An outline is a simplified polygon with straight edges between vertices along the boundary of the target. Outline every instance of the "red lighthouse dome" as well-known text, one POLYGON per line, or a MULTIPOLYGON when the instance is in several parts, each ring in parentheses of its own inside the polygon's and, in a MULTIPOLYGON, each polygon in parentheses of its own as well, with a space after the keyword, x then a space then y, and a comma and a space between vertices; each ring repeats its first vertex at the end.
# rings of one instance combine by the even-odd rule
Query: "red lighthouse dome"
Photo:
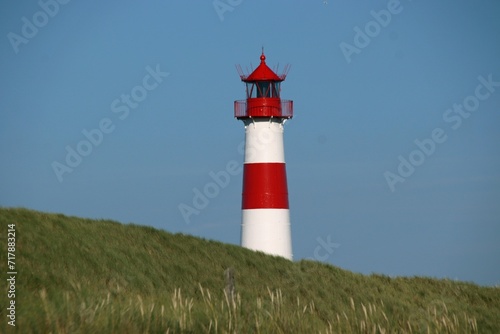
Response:
POLYGON ((268 67, 265 61, 266 58, 263 52, 260 58, 261 62, 259 66, 247 77, 246 78, 242 78, 242 81, 246 82, 259 81, 269 81, 280 82, 284 80, 284 78, 281 78, 268 67))

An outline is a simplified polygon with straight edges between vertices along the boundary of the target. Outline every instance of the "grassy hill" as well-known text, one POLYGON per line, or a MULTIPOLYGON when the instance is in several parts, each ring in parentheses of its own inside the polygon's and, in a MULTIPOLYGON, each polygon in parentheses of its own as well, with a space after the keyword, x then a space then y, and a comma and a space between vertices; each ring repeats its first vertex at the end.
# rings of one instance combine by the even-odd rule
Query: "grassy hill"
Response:
MULTIPOLYGON (((3 276, 7 277, 7 224, 16 224, 16 330, 25 333, 206 333, 434 333, 500 333, 500 288, 482 287, 469 283, 419 277, 407 278, 391 278, 381 275, 366 276, 349 272, 333 266, 311 261, 290 262, 284 259, 250 251, 239 247, 179 234, 172 234, 148 227, 129 225, 103 220, 91 220, 20 209, 0 209, 0 260, 3 276), (233 269, 235 291, 232 295, 226 287, 225 271, 228 267, 233 269)), ((9 302, 4 284, 0 298, 0 332, 12 332, 6 307, 9 302)))

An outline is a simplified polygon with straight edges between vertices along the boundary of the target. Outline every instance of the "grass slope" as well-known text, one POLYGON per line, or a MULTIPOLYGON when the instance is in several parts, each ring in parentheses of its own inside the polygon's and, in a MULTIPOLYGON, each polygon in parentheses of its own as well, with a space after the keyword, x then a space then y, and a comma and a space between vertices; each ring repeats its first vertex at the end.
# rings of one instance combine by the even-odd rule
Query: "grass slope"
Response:
MULTIPOLYGON (((391 278, 381 275, 366 276, 349 272, 333 266, 311 261, 292 262, 230 245, 179 234, 172 234, 148 227, 122 224, 104 220, 91 220, 20 209, 0 208, 0 261, 5 277, 7 270, 7 224, 16 224, 16 330, 25 333, 141 333, 145 332, 162 333, 379 333, 405 332, 412 333, 500 333, 500 288, 482 287, 469 283, 417 277, 411 278, 391 278), (230 267, 234 269, 236 293, 232 297, 224 292, 225 283, 224 270, 230 267)), ((12 327, 7 324, 7 295, 5 285, 0 298, 0 332, 11 332, 12 327)))

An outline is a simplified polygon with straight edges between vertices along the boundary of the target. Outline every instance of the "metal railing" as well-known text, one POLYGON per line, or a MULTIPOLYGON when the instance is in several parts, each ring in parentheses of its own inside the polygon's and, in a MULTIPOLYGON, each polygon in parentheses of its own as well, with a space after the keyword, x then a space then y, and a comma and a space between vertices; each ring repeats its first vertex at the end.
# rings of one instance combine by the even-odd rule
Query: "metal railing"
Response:
POLYGON ((247 100, 239 100, 234 102, 234 117, 239 118, 243 118, 255 116, 260 117, 271 117, 293 118, 293 100, 281 100, 280 108, 276 107, 264 106, 263 108, 267 109, 266 112, 262 113, 261 112, 257 113, 252 112, 252 110, 248 110, 247 105, 247 100))

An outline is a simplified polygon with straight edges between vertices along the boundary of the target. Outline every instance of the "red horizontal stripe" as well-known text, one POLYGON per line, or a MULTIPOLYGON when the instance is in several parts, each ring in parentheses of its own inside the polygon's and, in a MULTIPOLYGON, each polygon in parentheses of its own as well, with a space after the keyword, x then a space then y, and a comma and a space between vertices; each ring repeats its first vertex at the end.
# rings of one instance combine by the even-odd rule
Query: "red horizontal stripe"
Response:
POLYGON ((289 205, 285 163, 251 163, 244 164, 243 185, 243 192, 242 209, 277 208, 288 209, 289 205))

